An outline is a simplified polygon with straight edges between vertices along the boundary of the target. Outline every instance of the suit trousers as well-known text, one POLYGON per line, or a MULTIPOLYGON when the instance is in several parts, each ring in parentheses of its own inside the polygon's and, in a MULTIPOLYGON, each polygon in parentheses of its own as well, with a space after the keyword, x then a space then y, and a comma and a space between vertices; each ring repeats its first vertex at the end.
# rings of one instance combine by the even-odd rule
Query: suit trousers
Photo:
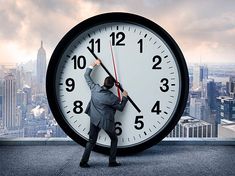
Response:
MULTIPOLYGON (((90 154, 92 150, 95 145, 97 140, 98 134, 101 129, 100 127, 96 126, 92 123, 90 123, 89 141, 87 143, 82 157, 81 162, 88 162, 89 160, 90 154)), ((117 144, 118 141, 117 136, 115 132, 115 130, 111 131, 109 131, 105 130, 106 134, 107 133, 111 140, 111 145, 110 149, 109 162, 116 162, 117 144)))

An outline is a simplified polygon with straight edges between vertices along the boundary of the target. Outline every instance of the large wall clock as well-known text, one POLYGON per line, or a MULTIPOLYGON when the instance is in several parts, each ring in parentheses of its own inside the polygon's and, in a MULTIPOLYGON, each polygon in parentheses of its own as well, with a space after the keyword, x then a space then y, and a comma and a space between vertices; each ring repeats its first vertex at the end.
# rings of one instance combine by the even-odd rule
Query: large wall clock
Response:
MULTIPOLYGON (((188 93, 188 72, 185 60, 181 51, 176 43, 173 39, 165 30, 155 23, 143 17, 134 14, 126 13, 107 13, 92 17, 80 23, 70 30, 61 40, 56 47, 52 55, 48 66, 46 82, 46 87, 49 104, 52 112, 56 120, 62 129, 76 142, 84 146, 88 140, 89 126, 90 121, 89 116, 83 113, 90 99, 90 91, 84 79, 84 74, 86 69, 95 59, 100 58, 103 65, 94 69, 92 73, 93 80, 98 84, 103 85, 104 78, 108 76, 107 72, 119 80, 124 90, 128 90, 129 100, 123 112, 117 112, 115 117, 116 121, 115 125, 118 138, 118 154, 129 154, 141 151, 152 146, 162 140, 175 126, 183 113, 187 99, 188 93)), ((101 130, 94 150, 103 153, 109 153, 110 140, 107 134, 101 130)), ((117 88, 113 86, 112 91, 118 96, 117 88)))

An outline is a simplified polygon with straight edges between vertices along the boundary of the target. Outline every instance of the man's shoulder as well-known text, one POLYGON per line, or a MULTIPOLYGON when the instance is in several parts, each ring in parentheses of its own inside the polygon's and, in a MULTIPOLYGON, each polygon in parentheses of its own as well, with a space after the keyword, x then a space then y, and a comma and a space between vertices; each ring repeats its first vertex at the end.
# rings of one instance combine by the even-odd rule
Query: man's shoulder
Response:
POLYGON ((95 84, 93 89, 90 91, 98 92, 102 90, 101 86, 99 84, 95 84))

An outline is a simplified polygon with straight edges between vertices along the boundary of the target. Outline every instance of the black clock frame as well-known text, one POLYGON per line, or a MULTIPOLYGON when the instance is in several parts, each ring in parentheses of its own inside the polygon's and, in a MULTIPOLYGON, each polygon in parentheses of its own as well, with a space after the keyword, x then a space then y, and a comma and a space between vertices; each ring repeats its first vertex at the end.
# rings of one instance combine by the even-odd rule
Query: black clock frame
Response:
MULTIPOLYGON (((173 116, 166 126, 156 135, 148 140, 144 141, 144 142, 134 146, 118 148, 117 155, 128 155, 142 151, 156 144, 169 134, 175 126, 183 113, 187 100, 188 96, 189 82, 188 71, 186 63, 183 55, 180 49, 177 44, 171 36, 161 27, 155 23, 143 17, 134 14, 119 12, 114 12, 112 13, 106 13, 95 16, 88 19, 78 24, 69 31, 61 40, 56 47, 52 55, 48 66, 46 78, 46 89, 49 105, 54 116, 57 122, 67 135, 79 144, 85 146, 87 141, 83 137, 79 136, 76 132, 72 130, 68 123, 67 124, 62 112, 57 101, 55 89, 56 85, 57 86, 55 82, 56 78, 56 74, 58 65, 63 54, 66 49, 73 40, 82 33, 91 28, 98 25, 111 22, 123 22, 130 23, 143 26, 151 30, 159 35, 167 44, 177 59, 177 63, 180 71, 181 83, 181 94, 179 100, 178 105, 173 116)), ((98 145, 94 146, 94 151, 101 152, 99 153, 109 154, 109 148, 98 145)))

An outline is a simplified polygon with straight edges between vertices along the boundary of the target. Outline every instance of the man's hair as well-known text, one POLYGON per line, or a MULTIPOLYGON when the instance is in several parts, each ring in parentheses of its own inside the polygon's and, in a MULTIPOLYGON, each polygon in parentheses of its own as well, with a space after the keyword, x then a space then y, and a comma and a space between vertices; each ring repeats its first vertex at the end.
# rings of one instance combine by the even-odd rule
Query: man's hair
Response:
POLYGON ((115 82, 115 80, 110 76, 109 76, 105 78, 104 82, 104 86, 109 89, 111 89, 113 86, 115 82))

